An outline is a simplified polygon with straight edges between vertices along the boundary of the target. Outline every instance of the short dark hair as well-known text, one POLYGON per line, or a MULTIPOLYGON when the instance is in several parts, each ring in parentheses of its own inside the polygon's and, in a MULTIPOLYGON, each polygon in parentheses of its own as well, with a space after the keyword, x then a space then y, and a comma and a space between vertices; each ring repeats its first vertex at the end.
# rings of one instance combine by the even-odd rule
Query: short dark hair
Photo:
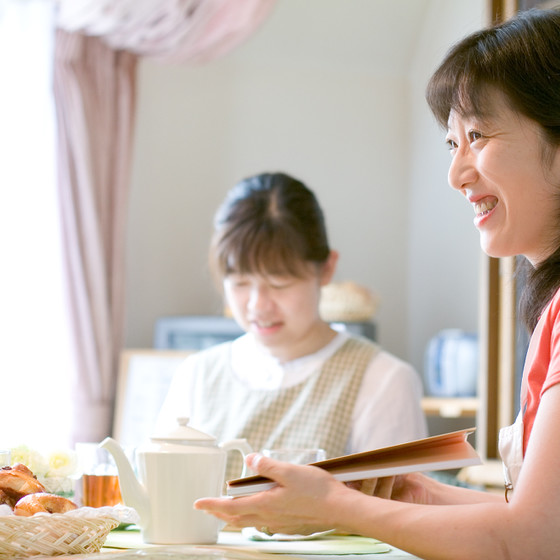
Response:
POLYGON ((263 173, 242 180, 231 189, 215 215, 214 228, 210 251, 210 265, 217 279, 222 279, 230 273, 285 274, 303 276, 306 262, 321 264, 327 261, 330 253, 323 213, 313 192, 300 181, 284 173, 263 173))
MULTIPOLYGON (((489 93, 496 91, 504 95, 511 109, 532 120, 540 126, 543 139, 543 164, 560 145, 560 9, 539 10, 531 9, 520 13, 508 21, 471 34, 452 47, 429 81, 426 92, 426 99, 439 124, 446 128, 449 116, 452 110, 465 117, 473 116, 485 119, 494 107, 488 103, 489 93)), ((529 331, 533 330, 543 309, 560 286, 560 206, 559 202, 558 230, 552 254, 545 260, 533 268, 526 259, 521 259, 524 282, 521 304, 521 315, 529 331)))

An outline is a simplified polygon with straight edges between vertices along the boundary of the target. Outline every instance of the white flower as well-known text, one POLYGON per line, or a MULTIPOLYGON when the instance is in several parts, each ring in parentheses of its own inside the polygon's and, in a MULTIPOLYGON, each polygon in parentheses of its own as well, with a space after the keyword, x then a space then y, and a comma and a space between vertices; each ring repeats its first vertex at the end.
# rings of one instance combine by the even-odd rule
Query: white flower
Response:
POLYGON ((75 473, 77 469, 77 457, 75 452, 64 450, 55 450, 49 454, 47 459, 48 463, 48 470, 46 474, 47 477, 66 477, 75 473))
POLYGON ((21 445, 10 450, 11 460, 11 464, 21 463, 30 469, 35 476, 43 476, 48 472, 49 468, 48 463, 41 453, 35 450, 31 449, 24 445, 21 445))
POLYGON ((24 445, 21 445, 10 450, 11 458, 11 464, 21 463, 29 468, 36 477, 43 479, 53 477, 61 478, 69 476, 77 472, 77 457, 75 452, 66 450, 56 450, 48 453, 46 457, 39 452, 24 445))

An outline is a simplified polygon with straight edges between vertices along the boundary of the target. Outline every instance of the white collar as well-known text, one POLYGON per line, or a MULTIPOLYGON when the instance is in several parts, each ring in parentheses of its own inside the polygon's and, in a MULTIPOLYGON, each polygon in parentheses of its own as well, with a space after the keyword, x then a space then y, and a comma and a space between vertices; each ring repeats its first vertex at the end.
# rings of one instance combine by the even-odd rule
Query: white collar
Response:
POLYGON ((327 359, 339 349, 349 337, 348 333, 340 332, 328 343, 316 352, 287 362, 281 363, 278 359, 271 355, 256 342, 253 335, 246 334, 233 341, 231 348, 231 363, 233 371, 236 377, 251 389, 272 390, 292 386, 303 381, 313 373, 327 359))

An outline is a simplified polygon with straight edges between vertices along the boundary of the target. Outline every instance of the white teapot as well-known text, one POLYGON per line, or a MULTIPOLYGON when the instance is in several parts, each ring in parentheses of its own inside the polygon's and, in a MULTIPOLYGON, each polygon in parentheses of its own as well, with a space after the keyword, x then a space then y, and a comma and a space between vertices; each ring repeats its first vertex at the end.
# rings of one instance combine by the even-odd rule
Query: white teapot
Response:
POLYGON ((178 418, 178 427, 166 434, 152 436, 150 442, 137 448, 136 453, 139 481, 136 476, 124 452, 118 442, 108 437, 100 443, 100 447, 106 448, 112 455, 117 466, 122 496, 126 505, 135 509, 140 517, 140 526, 144 542, 156 544, 211 544, 216 542, 222 522, 210 515, 193 509, 194 500, 207 496, 220 496, 223 490, 227 455, 228 450, 238 450, 244 456, 252 451, 246 439, 233 440, 218 445, 215 438, 188 426, 189 418, 178 418))

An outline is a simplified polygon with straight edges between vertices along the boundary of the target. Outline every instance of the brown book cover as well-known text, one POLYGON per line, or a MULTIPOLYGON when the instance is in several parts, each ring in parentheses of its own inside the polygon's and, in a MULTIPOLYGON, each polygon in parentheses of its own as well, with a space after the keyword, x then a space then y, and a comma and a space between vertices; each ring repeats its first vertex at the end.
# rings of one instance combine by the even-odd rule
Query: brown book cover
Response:
MULTIPOLYGON (((475 431, 474 427, 396 445, 320 461, 312 464, 329 472, 337 479, 344 482, 416 472, 455 469, 482 463, 481 459, 467 440, 468 436, 475 431)), ((227 496, 239 496, 251 494, 272 488, 276 483, 268 478, 257 475, 227 481, 227 496)))

